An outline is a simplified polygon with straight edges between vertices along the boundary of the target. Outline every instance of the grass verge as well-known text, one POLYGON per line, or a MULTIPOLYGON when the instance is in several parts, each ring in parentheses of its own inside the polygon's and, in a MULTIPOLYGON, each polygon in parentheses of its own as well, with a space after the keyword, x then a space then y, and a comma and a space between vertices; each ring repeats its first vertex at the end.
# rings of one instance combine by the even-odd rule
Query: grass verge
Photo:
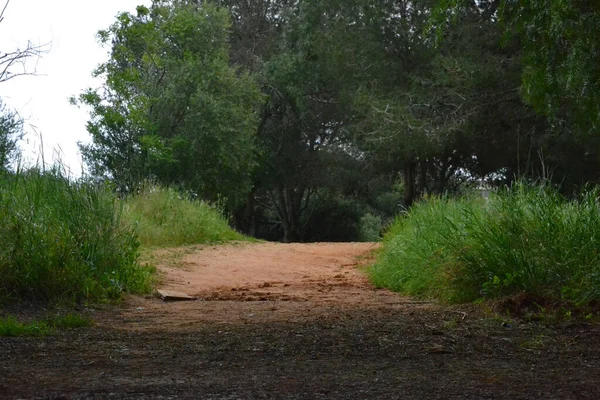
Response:
POLYGON ((164 188, 153 186, 146 186, 139 194, 128 198, 125 203, 125 216, 135 228, 136 233, 143 247, 170 247, 194 244, 218 243, 241 240, 247 240, 244 236, 236 232, 230 227, 220 211, 214 206, 205 202, 191 199, 191 197, 180 193, 173 189, 164 188))
POLYGON ((84 302, 101 302, 119 299, 124 292, 149 292, 151 269, 140 268, 137 262, 139 243, 134 231, 122 219, 122 209, 120 201, 115 197, 110 187, 80 181, 72 182, 57 169, 46 171, 34 169, 28 171, 0 176, 0 282, 0 302, 28 301, 59 302, 67 303, 84 302))
POLYGON ((488 201, 479 198, 447 199, 433 199, 415 206, 407 216, 399 217, 385 236, 383 249, 376 263, 370 270, 371 279, 377 285, 412 295, 428 297, 451 303, 456 303, 521 295, 540 304, 559 303, 579 308, 600 301, 600 206, 597 190, 591 190, 574 200, 568 200, 549 187, 531 187, 519 184, 510 189, 492 195, 488 201))

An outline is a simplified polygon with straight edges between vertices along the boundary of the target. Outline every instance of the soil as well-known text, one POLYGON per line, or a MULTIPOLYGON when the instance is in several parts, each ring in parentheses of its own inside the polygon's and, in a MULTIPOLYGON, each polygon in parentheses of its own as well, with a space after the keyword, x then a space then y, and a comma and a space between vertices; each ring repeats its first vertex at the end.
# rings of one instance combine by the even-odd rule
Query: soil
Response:
POLYGON ((0 399, 441 399, 600 399, 600 326, 584 321, 551 324, 503 318, 482 311, 481 306, 449 307, 417 300, 371 286, 362 268, 376 244, 352 243, 326 244, 283 244, 265 243, 183 248, 159 251, 153 256, 161 275, 160 287, 194 296, 196 301, 165 302, 156 297, 131 297, 118 308, 87 310, 96 322, 94 327, 60 332, 43 338, 0 338, 0 399))

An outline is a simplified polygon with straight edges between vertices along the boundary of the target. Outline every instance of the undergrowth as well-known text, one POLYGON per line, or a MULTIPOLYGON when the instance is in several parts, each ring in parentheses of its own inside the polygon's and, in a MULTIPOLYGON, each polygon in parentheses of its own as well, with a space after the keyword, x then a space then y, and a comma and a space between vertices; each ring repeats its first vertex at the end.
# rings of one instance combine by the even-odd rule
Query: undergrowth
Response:
POLYGON ((245 240, 244 236, 236 232, 228 225, 227 221, 216 207, 208 203, 196 200, 175 190, 148 185, 139 194, 127 198, 125 204, 125 215, 132 225, 143 247, 167 247, 193 244, 218 243, 239 240, 245 240))
POLYGON ((412 295, 428 297, 451 303, 500 298, 522 294, 528 298, 580 307, 597 302, 600 298, 600 205, 597 190, 591 190, 574 200, 566 199, 550 187, 534 187, 518 184, 511 189, 492 194, 488 201, 481 198, 466 198, 458 199, 434 198, 413 207, 408 215, 399 217, 385 236, 383 250, 369 274, 377 286, 386 287, 412 295))

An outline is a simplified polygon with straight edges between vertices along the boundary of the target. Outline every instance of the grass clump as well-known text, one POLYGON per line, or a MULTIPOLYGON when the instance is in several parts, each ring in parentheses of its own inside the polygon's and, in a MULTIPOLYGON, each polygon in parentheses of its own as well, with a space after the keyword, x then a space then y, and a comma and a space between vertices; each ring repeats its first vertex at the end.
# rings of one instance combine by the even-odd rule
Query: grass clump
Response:
POLYGON ((91 326, 92 322, 90 319, 81 315, 80 314, 69 314, 49 317, 44 320, 35 320, 27 322, 20 322, 15 316, 8 316, 4 318, 0 318, 0 337, 36 336, 44 336, 52 333, 58 330, 73 329, 91 326))
POLYGON ((413 295, 430 297, 453 303, 511 296, 525 293, 529 298, 568 303, 578 307, 600 300, 600 205, 597 190, 591 190, 574 200, 568 200, 549 187, 534 187, 518 184, 511 189, 492 194, 488 201, 480 198, 446 199, 437 198, 414 206, 408 215, 398 218, 384 238, 384 248, 376 264, 370 271, 373 282, 377 285, 413 295))
POLYGON ((139 194, 130 197, 126 200, 125 215, 134 227, 142 245, 146 247, 165 247, 195 244, 225 242, 237 240, 245 240, 244 236, 238 233, 231 228, 219 210, 214 206, 202 201, 194 200, 189 196, 184 195, 173 189, 154 186, 147 186, 139 194))
POLYGON ((0 176, 0 281, 0 300, 9 301, 29 300, 67 302, 93 302, 119 299, 123 292, 149 292, 150 271, 137 265, 138 250, 139 244, 134 232, 122 219, 120 203, 109 187, 94 184, 83 181, 72 182, 56 169, 49 171, 33 170, 0 176))
POLYGON ((10 316, 5 318, 0 319, 0 337, 36 336, 41 336, 48 335, 51 331, 50 326, 44 321, 34 321, 26 323, 21 322, 15 317, 10 316))

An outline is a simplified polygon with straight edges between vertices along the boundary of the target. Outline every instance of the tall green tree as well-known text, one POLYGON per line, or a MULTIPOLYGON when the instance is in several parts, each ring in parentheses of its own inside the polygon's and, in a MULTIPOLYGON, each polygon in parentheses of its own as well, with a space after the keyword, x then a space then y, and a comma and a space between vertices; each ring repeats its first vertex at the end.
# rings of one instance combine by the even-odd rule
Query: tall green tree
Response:
POLYGON ((598 150, 598 137, 600 118, 600 72, 598 68, 600 61, 600 3, 592 1, 554 1, 488 0, 475 2, 463 0, 446 0, 438 3, 432 22, 440 37, 445 37, 451 21, 456 22, 455 15, 465 12, 476 14, 481 18, 490 18, 498 21, 503 30, 497 36, 497 41, 520 48, 522 69, 520 94, 525 101, 548 120, 543 134, 537 133, 533 147, 538 147, 535 157, 540 159, 540 169, 549 170, 550 174, 564 189, 569 190, 591 181, 598 182, 600 178, 596 172, 600 166, 600 154, 598 150))
POLYGON ((431 17, 437 6, 437 2, 405 2, 394 2, 395 11, 389 14, 394 16, 382 24, 387 28, 373 31, 371 43, 379 43, 380 50, 371 57, 372 63, 386 66, 385 70, 373 70, 357 97, 357 104, 364 117, 360 125, 359 143, 379 168, 402 174, 405 207, 409 207, 420 195, 427 192, 442 193, 453 190, 460 181, 485 176, 498 171, 518 170, 520 161, 524 171, 528 151, 539 121, 532 117, 532 110, 523 103, 519 95, 520 73, 520 50, 514 46, 502 47, 498 39, 502 31, 494 15, 493 4, 480 4, 476 10, 461 10, 452 16, 454 25, 445 20, 444 40, 438 43, 430 31, 431 17))
POLYGON ((104 78, 104 85, 98 90, 89 89, 79 97, 79 102, 91 108, 91 118, 87 125, 93 143, 80 146, 85 159, 93 174, 112 178, 123 189, 130 189, 142 179, 153 178, 165 184, 183 186, 210 200, 225 195, 232 205, 238 203, 248 190, 255 161, 254 137, 258 121, 257 106, 261 101, 261 94, 253 78, 230 65, 229 31, 231 26, 227 10, 208 4, 180 1, 155 0, 150 8, 139 6, 136 14, 122 13, 110 28, 99 33, 100 43, 110 47, 110 59, 97 68, 95 75, 104 78))
POLYGON ((310 0, 291 4, 282 10, 281 17, 284 22, 278 42, 278 51, 266 61, 261 75, 264 91, 268 95, 258 136, 261 147, 264 151, 263 163, 258 178, 265 203, 275 211, 284 231, 284 241, 295 241, 302 238, 304 228, 309 221, 314 202, 320 192, 336 188, 340 179, 332 178, 332 173, 343 173, 341 160, 345 160, 355 147, 349 140, 349 126, 353 118, 348 83, 353 80, 352 75, 358 66, 350 67, 352 55, 352 41, 359 32, 352 33, 348 28, 360 13, 358 2, 338 1, 325 2, 310 0))

